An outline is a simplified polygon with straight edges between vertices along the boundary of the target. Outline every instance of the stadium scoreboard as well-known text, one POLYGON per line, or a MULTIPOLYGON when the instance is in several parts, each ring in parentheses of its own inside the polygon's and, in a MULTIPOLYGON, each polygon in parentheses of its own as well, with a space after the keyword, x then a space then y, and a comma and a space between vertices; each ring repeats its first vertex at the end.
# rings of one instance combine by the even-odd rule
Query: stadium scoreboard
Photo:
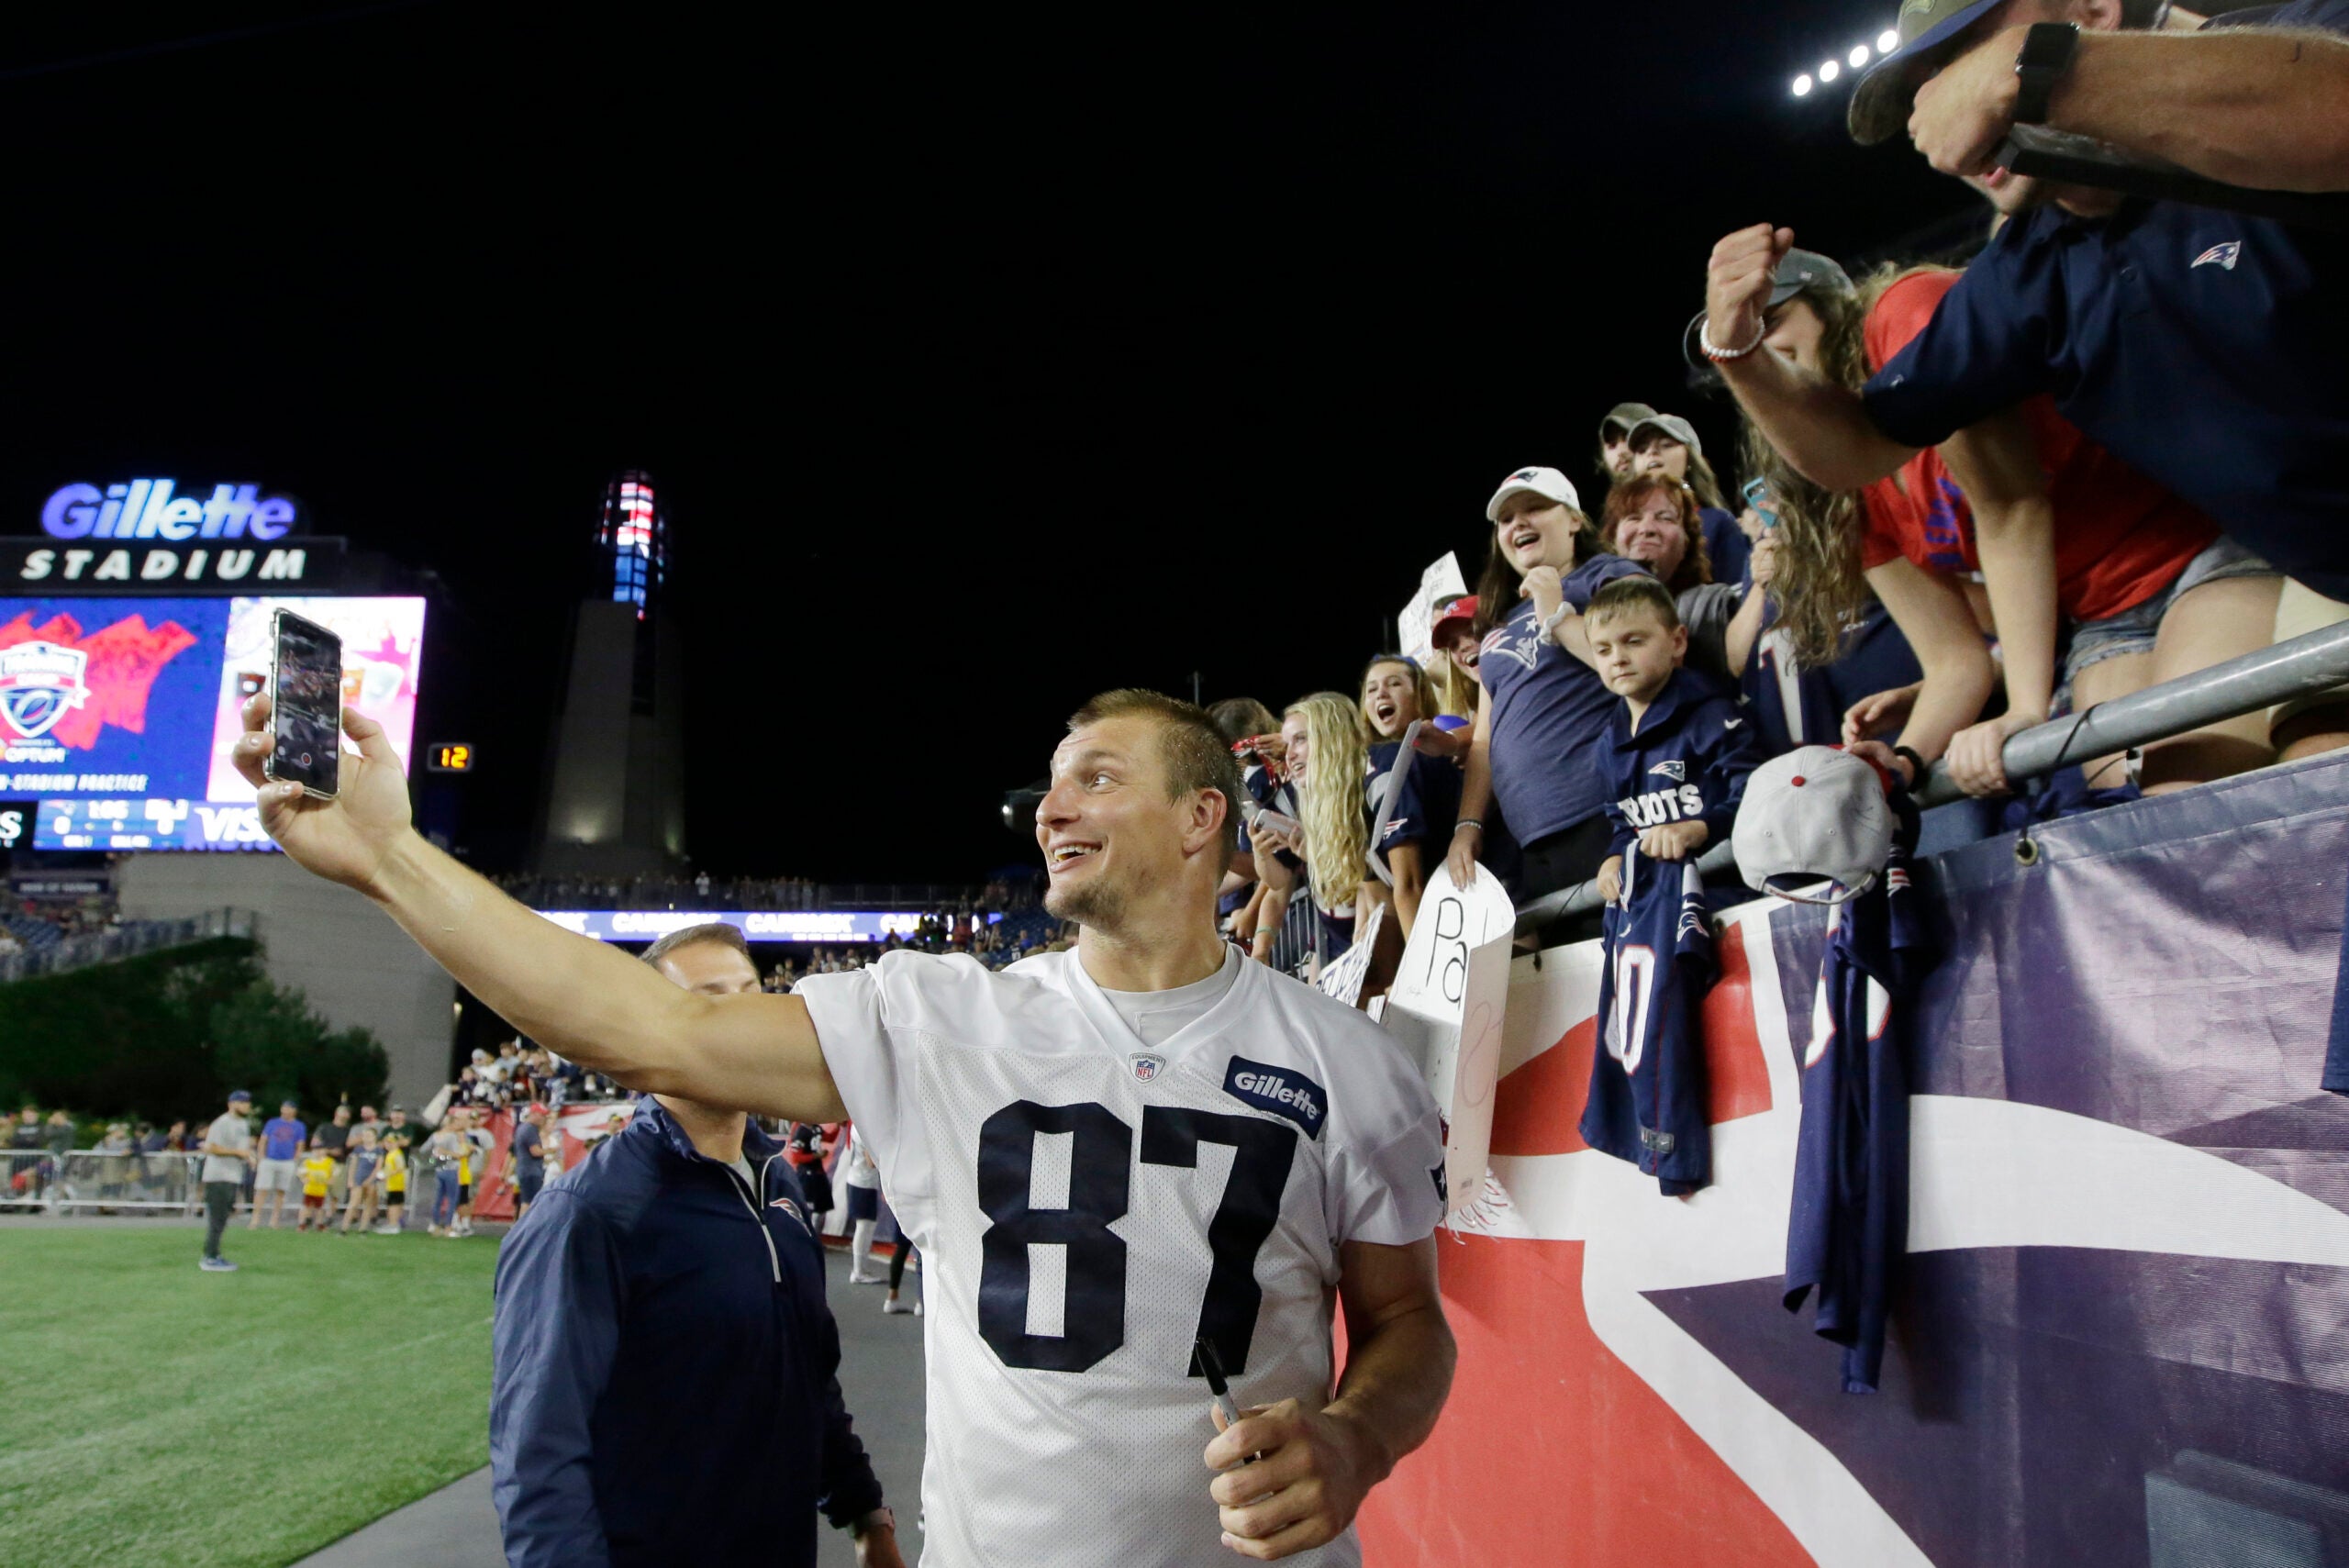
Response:
POLYGON ((180 484, 169 477, 60 486, 39 509, 39 536, 0 539, 0 797, 30 804, 24 840, 34 850, 269 850, 251 790, 228 759, 245 702, 269 684, 273 612, 286 608, 334 630, 343 641, 343 700, 378 720, 404 762, 413 742, 427 601, 414 593, 367 591, 407 584, 381 559, 347 554, 342 540, 310 535, 299 502, 254 484, 180 484))

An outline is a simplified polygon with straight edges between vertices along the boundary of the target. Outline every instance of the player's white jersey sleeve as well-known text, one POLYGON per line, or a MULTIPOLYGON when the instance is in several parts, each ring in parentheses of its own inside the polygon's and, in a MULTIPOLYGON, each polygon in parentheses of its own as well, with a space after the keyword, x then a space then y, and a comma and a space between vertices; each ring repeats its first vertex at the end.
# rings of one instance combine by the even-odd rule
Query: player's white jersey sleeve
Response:
POLYGON ((1421 1075, 1395 1040, 1364 1015, 1297 982, 1292 988, 1329 1030, 1332 1075, 1341 1080, 1343 1094, 1333 1091, 1329 1222, 1334 1240, 1394 1246, 1413 1243, 1433 1233, 1445 1213, 1442 1176, 1444 1152, 1440 1113, 1421 1075))

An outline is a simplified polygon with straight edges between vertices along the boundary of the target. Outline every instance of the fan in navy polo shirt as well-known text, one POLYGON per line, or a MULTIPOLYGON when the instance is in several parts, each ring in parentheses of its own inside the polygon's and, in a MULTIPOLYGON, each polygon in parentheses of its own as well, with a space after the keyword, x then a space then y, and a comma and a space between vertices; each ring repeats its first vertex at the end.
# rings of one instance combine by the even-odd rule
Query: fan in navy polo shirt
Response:
MULTIPOLYGON (((2061 200, 2020 210, 1945 298, 1931 325, 1850 401, 1793 378, 1767 354, 1752 354, 1775 256, 1792 242, 1790 230, 1754 228, 1726 238, 1715 250, 1709 296, 1709 352, 1776 445, 1817 483, 1850 490, 1891 472, 1907 455, 2043 391, 2092 439, 2217 518, 2235 539, 2322 594, 2349 598, 2349 262, 2338 239, 2267 218, 2064 186, 2061 200)), ((2300 69, 2273 72, 2222 34, 2248 28, 2349 34, 2349 0, 2300 0, 2234 13, 2159 45, 2107 32, 2087 34, 2055 76, 2043 123, 2164 156, 2218 178, 2310 191, 2349 189, 2349 159, 2337 130, 2349 51, 2316 39, 2300 69), (2162 80, 2209 88, 2210 108, 2163 93, 2162 80), (2120 90, 2132 61, 2160 63, 2165 75, 2120 90)), ((1969 176, 2002 208, 2042 195, 1987 162, 2015 114, 2021 27, 2061 14, 2054 0, 1928 0, 1902 7, 1895 67, 1864 83, 1853 105, 1854 134, 1872 141, 1908 128, 1936 163, 1969 176), (1915 80, 1930 60, 1941 68, 1920 89, 1915 80)))

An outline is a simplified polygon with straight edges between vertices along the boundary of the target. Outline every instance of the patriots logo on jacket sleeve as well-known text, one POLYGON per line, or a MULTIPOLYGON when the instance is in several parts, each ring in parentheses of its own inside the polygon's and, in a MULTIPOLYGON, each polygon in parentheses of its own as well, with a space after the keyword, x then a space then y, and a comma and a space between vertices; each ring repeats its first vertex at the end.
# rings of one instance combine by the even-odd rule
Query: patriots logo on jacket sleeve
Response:
POLYGON ((1686 762, 1682 760, 1675 759, 1657 762, 1647 771, 1652 774, 1660 774, 1678 783, 1686 780, 1686 762))
POLYGON ((2215 264, 2229 272, 2235 268, 2242 250, 2242 241, 2226 242, 2213 246, 2198 256, 2190 265, 2189 270, 2207 264, 2215 264))

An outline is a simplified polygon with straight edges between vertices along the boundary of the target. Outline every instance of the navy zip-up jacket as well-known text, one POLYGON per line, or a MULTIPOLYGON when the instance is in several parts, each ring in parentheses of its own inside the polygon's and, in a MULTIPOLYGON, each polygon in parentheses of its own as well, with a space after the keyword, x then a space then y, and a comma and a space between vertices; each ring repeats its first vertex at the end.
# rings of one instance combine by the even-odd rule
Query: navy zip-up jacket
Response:
POLYGON ((841 1397, 838 1329, 826 1300, 823 1255, 781 1145, 751 1125, 744 1140, 760 1201, 732 1168, 700 1154, 657 1101, 644 1097, 623 1130, 550 1183, 507 1238, 496 1263, 490 1441, 494 1495, 510 1568, 626 1568, 685 1562, 758 1562, 784 1568, 815 1568, 818 1513, 843 1525, 881 1506, 884 1497, 841 1397))
POLYGON ((1708 683, 1684 667, 1675 669, 1644 715, 1637 735, 1631 733, 1629 706, 1619 699, 1609 727, 1602 765, 1613 798, 1607 810, 1613 828, 1609 853, 1620 856, 1643 829, 1691 819, 1703 820, 1709 830, 1704 849, 1729 840, 1748 776, 1761 760, 1753 728, 1734 699, 1718 695, 1708 683))

